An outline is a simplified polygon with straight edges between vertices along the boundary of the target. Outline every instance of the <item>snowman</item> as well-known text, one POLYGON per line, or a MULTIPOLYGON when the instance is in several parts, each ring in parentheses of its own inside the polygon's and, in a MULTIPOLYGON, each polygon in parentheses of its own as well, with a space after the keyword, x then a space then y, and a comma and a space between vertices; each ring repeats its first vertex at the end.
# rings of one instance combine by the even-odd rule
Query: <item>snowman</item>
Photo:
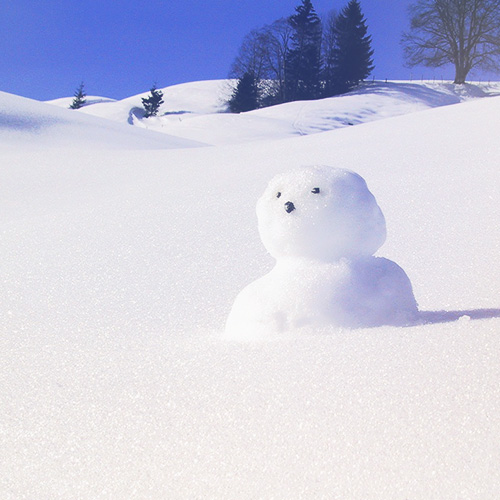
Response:
POLYGON ((258 229, 265 247, 276 260, 274 268, 266 275, 250 284, 240 292, 235 301, 226 323, 225 336, 231 339, 267 338, 274 335, 304 329, 314 329, 326 327, 357 328, 387 325, 401 326, 410 324, 417 319, 417 307, 410 281, 404 271, 394 262, 373 255, 385 241, 386 235, 385 219, 375 199, 361 176, 349 170, 324 166, 314 166, 297 169, 274 177, 257 204, 258 229))

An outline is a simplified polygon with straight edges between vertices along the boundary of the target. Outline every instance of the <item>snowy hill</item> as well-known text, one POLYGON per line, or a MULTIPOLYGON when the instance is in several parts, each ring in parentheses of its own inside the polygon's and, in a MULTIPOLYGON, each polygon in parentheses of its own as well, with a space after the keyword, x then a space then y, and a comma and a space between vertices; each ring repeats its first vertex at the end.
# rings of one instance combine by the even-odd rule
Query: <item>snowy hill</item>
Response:
MULTIPOLYGON (((142 120, 143 112, 141 99, 149 94, 145 93, 115 102, 106 102, 88 105, 81 109, 82 113, 89 114, 213 145, 233 144, 242 142, 283 138, 322 132, 451 104, 462 102, 471 99, 500 94, 500 85, 496 83, 490 84, 456 86, 450 83, 412 82, 368 82, 360 89, 343 96, 314 101, 294 102, 237 115, 225 113, 225 102, 231 94, 231 82, 222 80, 194 82, 163 88, 164 102, 157 117, 142 120)), ((66 98, 55 102, 67 107, 72 99, 66 98)))
MULTIPOLYGON (((500 268, 497 255, 500 248, 500 155, 497 130, 500 102, 499 96, 452 104, 456 96, 448 94, 448 106, 435 107, 445 98, 422 88, 423 99, 411 103, 415 88, 402 84, 375 94, 368 107, 366 92, 334 102, 365 122, 377 98, 393 99, 393 107, 408 111, 387 119, 387 105, 380 105, 368 123, 301 136, 324 129, 329 110, 323 101, 280 107, 234 117, 233 145, 193 148, 108 150, 89 144, 84 150, 65 143, 62 149, 47 131, 31 142, 25 129, 41 122, 48 105, 20 99, 10 106, 7 119, 1 117, 0 222, 0 394, 0 497, 5 498, 193 498, 478 499, 497 499, 500 494, 500 357, 500 268), (248 283, 266 273, 274 264, 258 237, 255 203, 274 174, 308 163, 350 168, 365 178, 386 218, 389 237, 377 254, 398 262, 409 275, 425 324, 405 328, 329 329, 257 343, 230 343, 220 338, 235 295, 248 283), (266 121, 271 139, 248 130, 247 116, 266 121), (300 127, 290 127, 300 110, 300 127)), ((185 138, 223 140, 227 125, 207 114, 182 121, 185 138)), ((96 118, 79 113, 81 134, 95 134, 96 118)), ((131 132, 157 138, 157 133, 130 127, 131 132)), ((103 143, 116 132, 100 128, 103 143)), ((215 109, 213 91, 205 109, 215 109)), ((122 101, 88 106, 118 106, 122 101)))
MULTIPOLYGON (((84 107, 103 103, 109 103, 116 102, 116 99, 98 96, 85 96, 85 102, 84 107)), ((52 104, 66 109, 70 109, 71 104, 73 103, 74 97, 65 97, 61 98, 55 99, 44 102, 48 104, 52 104)))
POLYGON ((81 148, 96 147, 108 149, 162 149, 176 147, 195 147, 201 145, 194 142, 174 137, 165 136, 155 133, 147 133, 139 129, 133 129, 124 125, 105 120, 66 109, 58 109, 53 106, 2 92, 0 92, 0 143, 5 147, 37 147, 41 148, 54 147, 72 147, 81 148))
MULTIPOLYGON (((211 114, 224 112, 226 107, 224 103, 231 91, 229 82, 218 80, 211 81, 191 82, 172 86, 161 89, 163 93, 165 103, 161 109, 161 113, 177 115, 190 114, 211 114)), ((132 124, 135 114, 142 118, 142 103, 141 99, 148 96, 150 92, 146 92, 118 101, 102 97, 94 97, 88 98, 87 105, 80 109, 80 112, 124 123, 132 124)), ((74 98, 62 98, 46 102, 57 106, 68 108, 74 98)))

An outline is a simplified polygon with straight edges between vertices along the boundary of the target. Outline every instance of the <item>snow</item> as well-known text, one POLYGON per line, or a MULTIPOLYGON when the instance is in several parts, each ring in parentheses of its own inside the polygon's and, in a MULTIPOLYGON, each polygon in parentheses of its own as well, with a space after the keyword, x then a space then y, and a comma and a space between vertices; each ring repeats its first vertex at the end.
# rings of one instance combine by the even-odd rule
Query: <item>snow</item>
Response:
POLYGON ((157 134, 145 134, 143 130, 133 130, 123 125, 91 116, 87 116, 68 109, 59 109, 54 106, 9 94, 0 91, 0 143, 5 147, 25 148, 70 147, 84 149, 88 147, 98 147, 102 149, 162 149, 170 147, 196 147, 202 145, 193 141, 157 134))
MULTIPOLYGON (((147 96, 148 92, 119 101, 89 105, 82 108, 79 112, 94 115, 116 121, 213 145, 224 145, 299 136, 327 131, 446 105, 454 104, 476 98, 500 94, 499 83, 475 85, 466 84, 458 87, 450 83, 370 82, 347 95, 314 101, 299 101, 236 115, 224 112, 227 107, 225 103, 233 91, 231 81, 200 81, 161 89, 164 95, 164 102, 157 117, 142 120, 143 112, 141 98, 147 96)), ((67 98, 63 102, 66 107, 72 99, 67 98)))
POLYGON ((333 327, 361 328, 374 327, 384 325, 409 326, 418 322, 418 312, 410 281, 402 269, 390 260, 376 257, 367 257, 327 262, 295 257, 280 259, 269 273, 246 286, 237 296, 226 323, 224 338, 241 341, 268 340, 286 335, 291 332, 296 335, 326 330, 331 333, 333 327))
MULTIPOLYGON (((107 103, 116 102, 116 99, 109 98, 100 96, 84 96, 85 102, 82 107, 85 107, 91 105, 102 103, 107 103)), ((46 101, 43 101, 48 104, 52 104, 66 109, 70 109, 70 105, 74 102, 74 97, 65 97, 46 101)))
POLYGON ((226 324, 225 337, 233 339, 248 340, 271 337, 303 328, 316 329, 326 326, 349 327, 371 327, 383 325, 407 326, 417 321, 417 307, 409 279, 401 268, 392 261, 372 256, 386 240, 386 224, 380 208, 365 182, 359 175, 346 169, 315 165, 287 172, 274 177, 257 203, 257 212, 259 232, 265 247, 277 261, 270 273, 248 285, 236 298, 226 324))
POLYGON ((386 224, 382 213, 373 195, 369 190, 364 179, 355 173, 346 169, 315 165, 285 172, 272 179, 257 204, 258 227, 261 238, 269 253, 276 258, 285 257, 303 257, 326 262, 335 261, 345 257, 372 256, 386 240, 386 224))
MULTIPOLYGON (((497 499, 500 493, 500 412, 499 197, 500 178, 497 128, 500 98, 491 96, 413 112, 304 136, 282 131, 267 139, 248 132, 245 115, 240 115, 244 136, 233 144, 193 148, 184 140, 223 135, 220 130, 194 131, 180 139, 129 126, 126 141, 122 124, 1 93, 0 241, 0 497, 5 498, 317 498, 360 499, 441 498, 497 499), (269 342, 235 343, 220 338, 232 304, 241 288, 272 270, 273 259, 261 244, 254 205, 274 175, 311 163, 352 169, 366 180, 387 220, 387 240, 378 252, 401 266, 409 277, 426 323, 405 328, 390 326, 291 333, 269 342)), ((414 94, 402 83, 401 107, 411 107, 414 94)), ((275 107, 265 119, 283 122, 284 107, 275 107)), ((212 110, 218 95, 215 84, 208 103, 212 110)), ((189 110, 189 89, 179 107, 189 110)), ((116 106, 122 101, 86 106, 116 106)))
MULTIPOLYGON (((177 121, 186 117, 220 113, 226 109, 225 101, 230 93, 230 83, 218 80, 194 82, 167 87, 162 89, 164 104, 160 110, 160 114, 165 115, 165 121, 173 120, 177 121)), ((115 102, 104 102, 82 107, 80 112, 105 118, 124 123, 135 124, 142 127, 147 127, 144 123, 134 118, 143 116, 142 98, 146 98, 150 92, 146 92, 115 102)), ((162 132, 169 133, 168 131, 164 131, 161 126, 150 127, 162 132)), ((155 119, 149 120, 154 123, 155 119)))

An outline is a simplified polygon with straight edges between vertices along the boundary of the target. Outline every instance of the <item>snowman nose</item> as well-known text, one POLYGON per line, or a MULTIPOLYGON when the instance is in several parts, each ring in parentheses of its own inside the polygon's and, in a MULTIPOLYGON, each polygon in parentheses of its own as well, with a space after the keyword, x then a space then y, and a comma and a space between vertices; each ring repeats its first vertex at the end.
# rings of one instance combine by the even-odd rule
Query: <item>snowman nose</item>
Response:
POLYGON ((291 213, 294 209, 295 211, 295 207, 293 203, 294 202, 287 201, 289 202, 286 202, 284 206, 285 206, 285 210, 287 213, 291 213))

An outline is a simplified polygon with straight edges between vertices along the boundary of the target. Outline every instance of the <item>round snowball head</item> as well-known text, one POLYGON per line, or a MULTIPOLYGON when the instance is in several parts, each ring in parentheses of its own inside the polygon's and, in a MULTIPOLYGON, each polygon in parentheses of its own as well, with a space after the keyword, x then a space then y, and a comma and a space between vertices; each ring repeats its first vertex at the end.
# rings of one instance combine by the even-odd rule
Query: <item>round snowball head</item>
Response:
POLYGON ((298 169, 279 175, 272 179, 257 205, 257 213, 261 238, 266 248, 274 258, 291 257, 304 257, 328 262, 339 259, 373 255, 386 239, 385 219, 374 197, 361 176, 349 170, 325 166, 312 166, 298 169))

